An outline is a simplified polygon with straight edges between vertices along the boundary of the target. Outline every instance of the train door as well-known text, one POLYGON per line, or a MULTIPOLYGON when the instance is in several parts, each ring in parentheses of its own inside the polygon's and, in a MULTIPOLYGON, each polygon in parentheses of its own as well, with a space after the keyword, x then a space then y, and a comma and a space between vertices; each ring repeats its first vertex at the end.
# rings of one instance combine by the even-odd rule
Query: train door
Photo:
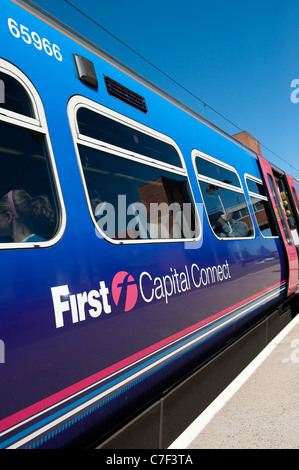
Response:
POLYGON ((274 175, 281 198, 289 228, 290 229, 297 252, 298 259, 299 261, 299 205, 298 196, 294 181, 289 175, 277 171, 273 171, 274 175))
POLYGON ((295 184, 293 178, 286 174, 280 179, 283 189, 284 187, 284 193, 281 195, 284 199, 284 203, 288 221, 291 231, 297 249, 298 257, 299 255, 299 202, 298 195, 295 184))
POLYGON ((268 190, 270 198, 275 214, 278 226, 279 226, 280 237, 283 243, 287 257, 288 267, 287 292, 288 295, 296 292, 298 280, 298 259, 296 247, 287 221, 284 209, 283 200, 277 185, 278 181, 275 177, 270 163, 262 157, 258 156, 260 166, 264 179, 265 184, 268 190))

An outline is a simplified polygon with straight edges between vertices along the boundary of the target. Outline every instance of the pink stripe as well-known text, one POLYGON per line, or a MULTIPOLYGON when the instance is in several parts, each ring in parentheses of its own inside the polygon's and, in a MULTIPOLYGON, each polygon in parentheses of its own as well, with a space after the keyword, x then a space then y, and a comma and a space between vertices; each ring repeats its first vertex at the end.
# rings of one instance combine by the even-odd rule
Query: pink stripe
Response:
POLYGON ((40 412, 65 399, 104 378, 141 359, 180 338, 190 333, 233 310, 238 308, 247 303, 263 295, 281 285, 285 283, 285 281, 281 281, 273 286, 262 291, 240 302, 213 315, 207 319, 201 321, 137 353, 121 361, 116 363, 109 367, 80 381, 75 384, 60 391, 0 421, 0 432, 1 432, 40 412))

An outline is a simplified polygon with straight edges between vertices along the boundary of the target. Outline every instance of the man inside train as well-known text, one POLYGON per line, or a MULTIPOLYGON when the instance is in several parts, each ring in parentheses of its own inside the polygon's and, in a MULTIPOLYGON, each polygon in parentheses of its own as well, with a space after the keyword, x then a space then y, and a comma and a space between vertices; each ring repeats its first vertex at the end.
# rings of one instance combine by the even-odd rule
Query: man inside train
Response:
POLYGON ((249 232, 249 231, 248 227, 246 223, 240 220, 237 220, 232 218, 233 214, 232 212, 228 212, 221 215, 221 216, 218 220, 219 224, 220 222, 222 232, 224 232, 225 236, 230 237, 247 237, 249 232))

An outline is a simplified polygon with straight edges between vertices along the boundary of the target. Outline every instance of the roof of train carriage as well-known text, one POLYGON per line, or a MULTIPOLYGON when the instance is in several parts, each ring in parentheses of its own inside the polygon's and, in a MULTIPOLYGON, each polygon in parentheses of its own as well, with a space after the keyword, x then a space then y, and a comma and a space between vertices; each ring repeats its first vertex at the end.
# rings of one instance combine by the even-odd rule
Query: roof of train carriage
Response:
MULTIPOLYGON (((75 30, 60 20, 43 9, 31 0, 11 0, 16 4, 30 12, 51 26, 97 56, 108 62, 116 68, 148 88, 149 89, 207 126, 211 129, 220 134, 238 146, 244 149, 255 158, 257 158, 257 154, 254 150, 238 140, 228 133, 214 124, 170 94, 165 91, 149 80, 116 58, 75 30)), ((276 168, 281 174, 286 172, 270 162, 272 167, 276 168)), ((297 181, 297 188, 299 187, 299 183, 297 181)))
POLYGON ((11 0, 21 7, 28 10, 53 27, 63 34, 67 36, 88 50, 117 68, 152 91, 204 124, 240 147, 243 148, 256 158, 256 153, 251 149, 214 124, 170 94, 166 92, 155 84, 108 53, 99 46, 88 39, 81 34, 70 27, 57 18, 50 14, 30 0, 11 0))

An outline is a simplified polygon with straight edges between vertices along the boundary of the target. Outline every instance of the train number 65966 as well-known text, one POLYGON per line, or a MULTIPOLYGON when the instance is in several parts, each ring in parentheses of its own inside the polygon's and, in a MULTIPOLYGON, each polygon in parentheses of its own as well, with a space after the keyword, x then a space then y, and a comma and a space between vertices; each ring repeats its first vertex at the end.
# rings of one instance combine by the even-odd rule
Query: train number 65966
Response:
POLYGON ((35 31, 30 32, 29 28, 21 24, 19 25, 14 19, 10 18, 8 20, 8 26, 11 33, 14 37, 19 38, 21 37, 28 45, 33 44, 36 49, 45 51, 47 55, 55 57, 58 61, 62 61, 63 59, 60 49, 56 44, 51 44, 49 40, 45 38, 41 38, 35 31))

